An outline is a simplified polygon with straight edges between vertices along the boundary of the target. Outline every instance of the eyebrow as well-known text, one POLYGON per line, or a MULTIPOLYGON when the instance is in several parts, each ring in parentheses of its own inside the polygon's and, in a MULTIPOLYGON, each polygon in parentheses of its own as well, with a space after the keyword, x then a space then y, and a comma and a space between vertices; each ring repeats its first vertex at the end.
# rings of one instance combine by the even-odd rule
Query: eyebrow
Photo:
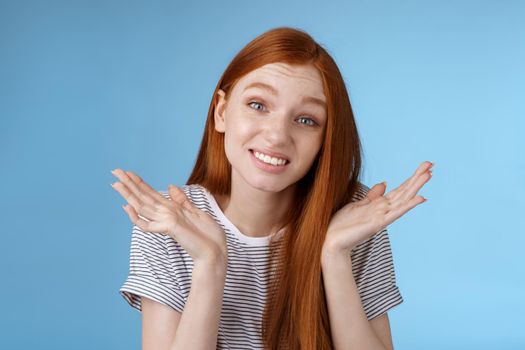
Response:
MULTIPOLYGON (((271 94, 277 96, 278 94, 276 89, 272 86, 268 84, 260 82, 253 82, 245 87, 244 91, 245 91, 251 88, 262 88, 260 89, 266 90, 271 94)), ((326 108, 326 103, 322 100, 318 98, 310 96, 308 96, 303 98, 302 102, 305 103, 311 103, 316 104, 324 108, 326 108)))

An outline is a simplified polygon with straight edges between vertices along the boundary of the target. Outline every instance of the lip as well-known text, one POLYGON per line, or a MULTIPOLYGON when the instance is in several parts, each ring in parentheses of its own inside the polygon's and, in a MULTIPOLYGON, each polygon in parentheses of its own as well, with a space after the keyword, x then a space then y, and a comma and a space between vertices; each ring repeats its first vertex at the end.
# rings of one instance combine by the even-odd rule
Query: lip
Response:
POLYGON ((251 150, 255 152, 256 151, 260 153, 262 153, 271 157, 274 157, 283 159, 287 160, 288 163, 290 163, 290 158, 285 155, 281 153, 270 151, 272 150, 264 149, 252 148, 251 150))
POLYGON ((257 158, 255 155, 254 150, 249 150, 250 156, 255 166, 264 171, 270 173, 275 174, 279 174, 287 170, 288 167, 290 163, 286 163, 285 165, 277 166, 265 163, 257 158))

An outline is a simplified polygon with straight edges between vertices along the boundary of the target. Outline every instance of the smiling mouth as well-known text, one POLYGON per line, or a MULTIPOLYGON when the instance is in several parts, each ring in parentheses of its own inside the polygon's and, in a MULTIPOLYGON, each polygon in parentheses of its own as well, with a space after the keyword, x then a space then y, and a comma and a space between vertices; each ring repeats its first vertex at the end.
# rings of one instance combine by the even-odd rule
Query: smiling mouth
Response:
MULTIPOLYGON (((261 159, 257 157, 254 150, 253 149, 249 149, 249 150, 254 156, 256 158, 260 161, 266 164, 276 166, 284 166, 289 164, 290 162, 290 160, 284 158, 276 157, 269 157, 272 158, 281 159, 285 161, 283 164, 276 164, 268 163, 261 159)), ((263 154, 265 153, 258 152, 258 153, 263 154)))

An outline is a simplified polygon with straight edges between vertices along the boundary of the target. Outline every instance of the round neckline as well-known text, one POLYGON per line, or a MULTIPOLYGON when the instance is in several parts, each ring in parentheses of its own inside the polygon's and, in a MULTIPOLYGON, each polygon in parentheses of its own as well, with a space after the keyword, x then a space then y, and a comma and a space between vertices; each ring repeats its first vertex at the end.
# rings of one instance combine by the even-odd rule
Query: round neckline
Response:
MULTIPOLYGON (((213 211, 226 228, 227 228, 242 242, 248 245, 253 246, 268 246, 272 237, 272 234, 266 236, 258 237, 254 237, 248 236, 242 233, 226 216, 219 206, 213 194, 207 189, 201 185, 199 185, 203 190, 213 211)), ((285 229, 283 228, 275 233, 276 235, 281 233, 285 229)))

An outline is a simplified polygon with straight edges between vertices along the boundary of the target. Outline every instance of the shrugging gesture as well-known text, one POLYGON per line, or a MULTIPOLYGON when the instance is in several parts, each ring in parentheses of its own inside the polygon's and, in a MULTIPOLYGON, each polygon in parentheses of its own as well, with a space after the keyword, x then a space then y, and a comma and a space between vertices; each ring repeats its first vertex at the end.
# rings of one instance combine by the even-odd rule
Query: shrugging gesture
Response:
POLYGON ((329 225, 323 249, 328 249, 330 253, 339 252, 348 252, 357 245, 389 225, 414 207, 426 201, 424 197, 416 194, 431 177, 433 163, 426 161, 419 166, 413 175, 397 188, 384 195, 386 188, 386 183, 376 184, 369 190, 365 198, 359 201, 348 203, 334 214, 329 225))
POLYGON ((112 187, 120 193, 129 203, 123 207, 133 223, 144 231, 161 233, 172 237, 184 248, 193 259, 195 264, 201 262, 210 263, 227 263, 227 249, 226 240, 223 230, 210 215, 194 206, 188 199, 182 190, 176 186, 170 185, 167 190, 172 200, 165 197, 145 182, 137 175, 129 171, 124 171, 120 169, 116 169, 111 173, 118 178, 121 182, 112 183, 112 187))

